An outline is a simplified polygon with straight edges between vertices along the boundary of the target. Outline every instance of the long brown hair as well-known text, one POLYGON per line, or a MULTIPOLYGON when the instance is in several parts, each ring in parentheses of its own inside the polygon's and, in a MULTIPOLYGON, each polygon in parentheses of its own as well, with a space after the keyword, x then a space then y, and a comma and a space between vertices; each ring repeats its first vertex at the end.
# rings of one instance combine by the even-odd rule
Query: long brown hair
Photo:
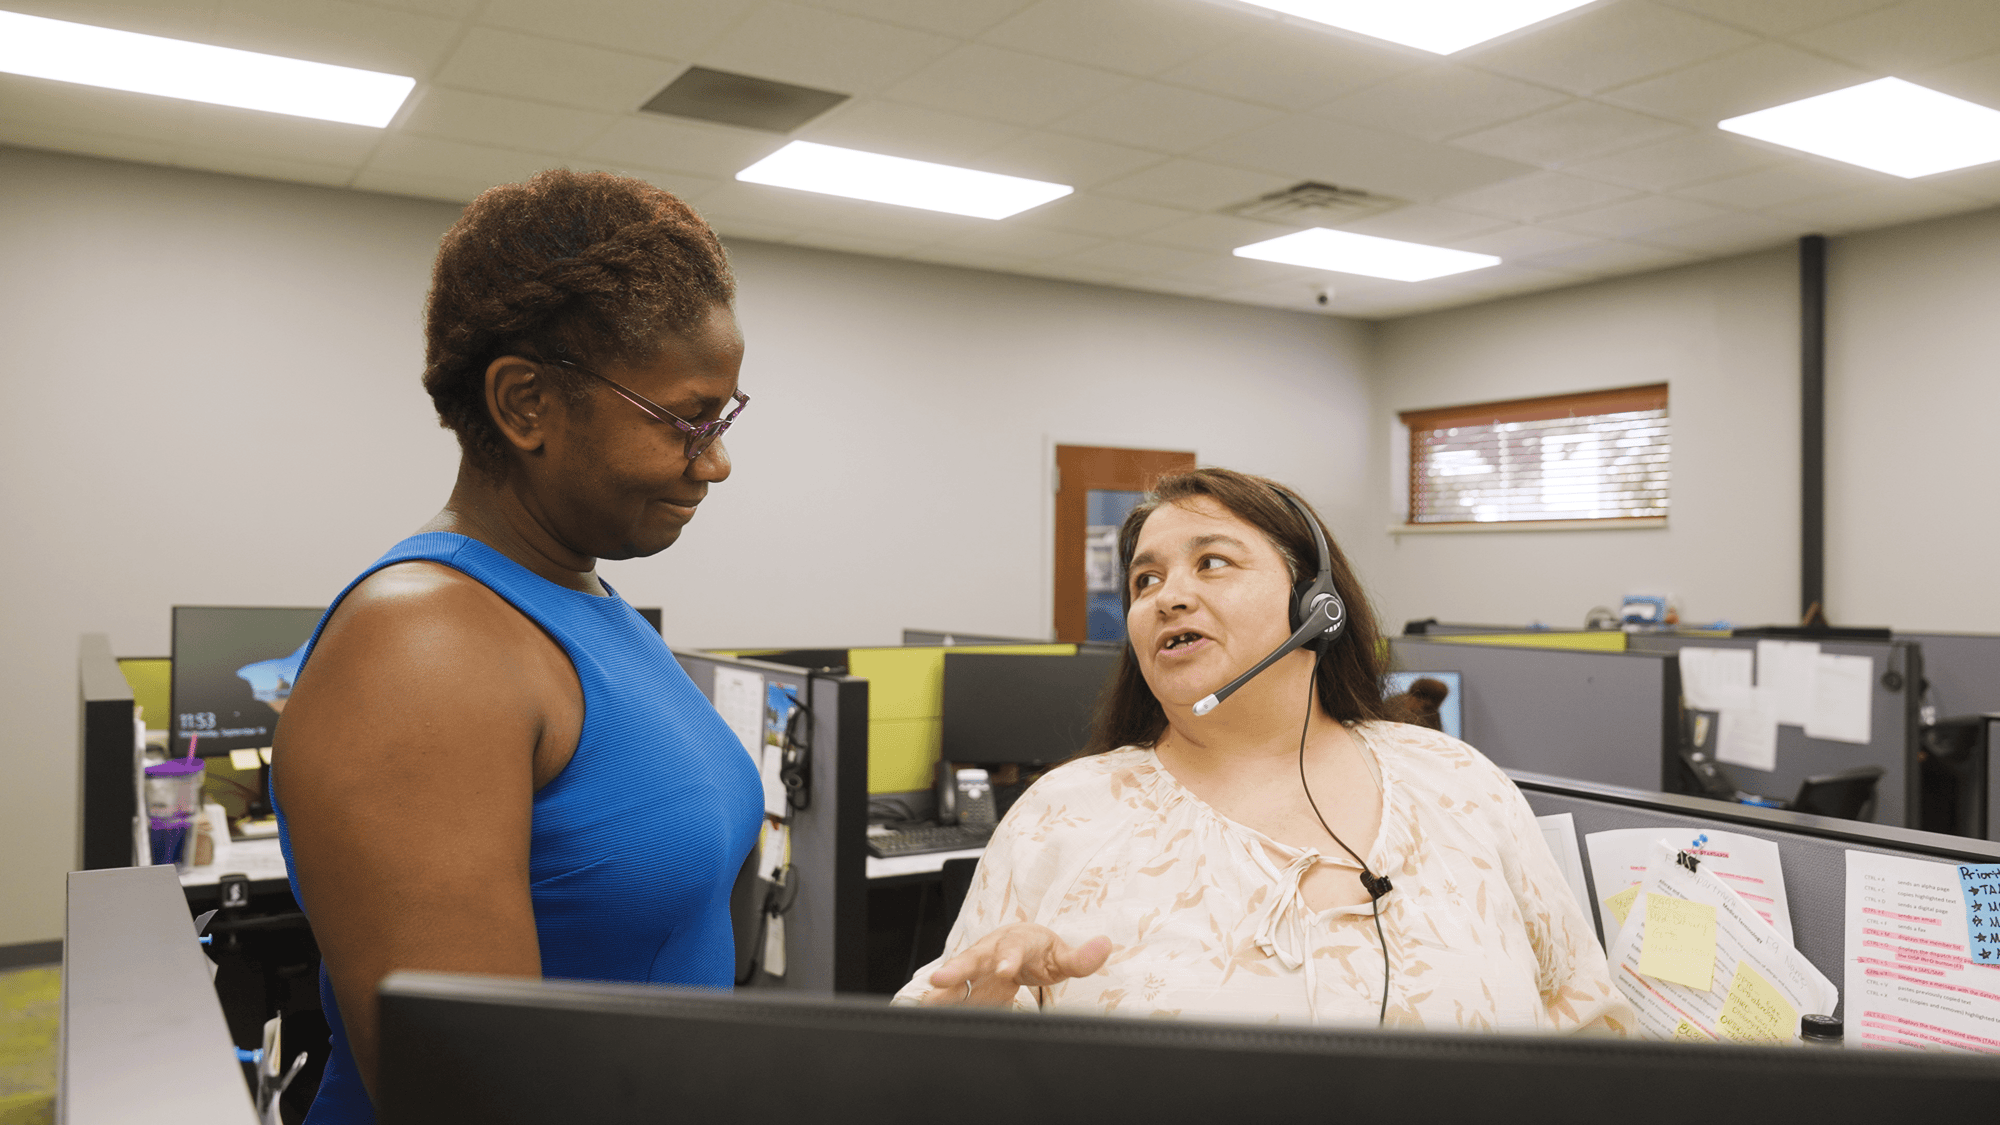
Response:
MULTIPOLYGON (((1122 606, 1129 611, 1132 594, 1127 573, 1141 531, 1149 516, 1163 505, 1207 497, 1260 530, 1286 560, 1295 589, 1316 575, 1316 547, 1301 510, 1325 531, 1325 524, 1303 499, 1269 479, 1222 468, 1201 468, 1163 477, 1123 523, 1118 540, 1122 606), (1300 507, 1289 505, 1280 493, 1291 496, 1300 507)), ((1328 532, 1329 565, 1336 591, 1348 610, 1347 629, 1316 658, 1315 689, 1320 705, 1335 719, 1344 723, 1394 718, 1383 699, 1383 664, 1378 623, 1348 560, 1328 532)), ((1096 707, 1091 738, 1080 756, 1102 753, 1128 745, 1151 745, 1168 725, 1163 708, 1144 679, 1129 640, 1096 707)))

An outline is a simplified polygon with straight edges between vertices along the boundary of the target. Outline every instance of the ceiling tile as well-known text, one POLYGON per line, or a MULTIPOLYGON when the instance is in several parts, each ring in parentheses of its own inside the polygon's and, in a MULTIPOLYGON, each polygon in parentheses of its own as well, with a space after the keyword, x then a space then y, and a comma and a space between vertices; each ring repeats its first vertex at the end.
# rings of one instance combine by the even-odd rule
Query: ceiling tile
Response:
POLYGON ((35 78, 0 73, 0 118, 17 124, 55 132, 75 130, 81 133, 126 137, 171 147, 189 117, 207 113, 238 116, 253 112, 35 78))
POLYGON ((1294 179, 1312 179, 1412 201, 1429 201, 1518 175, 1529 168, 1516 162, 1366 128, 1320 116, 1300 114, 1212 145, 1196 155, 1221 163, 1273 172, 1294 179))
POLYGON ((990 221, 769 186, 732 181, 720 185, 704 196, 700 209, 712 219, 728 217, 792 227, 800 231, 812 231, 913 242, 938 241, 980 228, 990 221))
POLYGON ((1101 193, 1196 211, 1210 211, 1256 199, 1265 194, 1292 186, 1292 178, 1187 159, 1174 159, 1103 185, 1098 189, 1101 193))
POLYGON ((1016 126, 874 99, 846 104, 798 131, 795 136, 816 142, 918 160, 984 167, 971 160, 977 154, 1017 136, 1022 131, 1016 126))
POLYGON ((1797 43, 1862 67, 1897 75, 1937 67, 2000 51, 2000 5, 1990 0, 1911 0, 1794 36, 1797 43))
POLYGON ((1016 274, 1029 259, 1008 256, 954 247, 946 243, 935 243, 919 247, 901 255, 903 259, 956 268, 1016 274))
POLYGON ((163 3, 158 0, 9 0, 4 9, 17 13, 139 33, 233 47, 239 44, 221 42, 213 37, 215 15, 221 6, 221 0, 189 0, 183 3, 163 3))
POLYGON ((1577 234, 1545 227, 1517 225, 1450 242, 1451 248, 1494 255, 1506 261, 1529 260, 1548 254, 1600 244, 1600 240, 1577 234))
POLYGON ((996 172, 1068 184, 1084 190, 1166 160, 1161 154, 1087 139, 1037 131, 1028 132, 980 155, 979 167, 996 172))
POLYGON ((1790 222, 1766 215, 1732 213, 1665 230, 1651 232, 1643 235, 1643 241, 1681 251, 1706 256, 1738 253, 1785 243, 1809 231, 1808 225, 1790 222))
POLYGON ((1479 67, 1582 94, 1589 94, 1679 68, 1754 43, 1755 37, 1704 18, 1639 0, 1628 0, 1594 7, 1526 35, 1508 38, 1487 48, 1474 47, 1456 56, 1479 67))
POLYGON ((225 107, 180 103, 186 108, 174 133, 177 143, 269 159, 341 164, 357 170, 393 132, 362 126, 306 119, 225 107))
POLYGON ((687 203, 698 204, 702 197, 720 187, 724 181, 702 177, 684 175, 640 168, 632 168, 586 161, 575 161, 571 166, 580 171, 607 171, 643 181, 665 189, 687 203))
POLYGON ((1017 260, 1054 258, 1075 253, 1106 241, 1098 237, 1001 221, 945 240, 937 245, 969 253, 1017 260))
POLYGON ((597 137, 615 120, 614 116, 447 88, 419 86, 409 107, 403 112, 399 127, 404 132, 497 147, 513 147, 548 153, 567 153, 597 137))
POLYGON ((736 240, 744 240, 777 243, 784 242, 800 233, 799 228, 787 224, 757 220, 745 217, 726 217, 706 216, 712 229, 725 243, 725 247, 736 240))
POLYGON ((959 38, 970 38, 1028 7, 1034 0, 952 0, 948 3, 940 3, 935 0, 811 0, 815 5, 853 15, 921 29, 959 38))
POLYGON ((1439 140, 1510 120, 1569 100, 1563 93, 1455 64, 1438 62, 1328 103, 1315 112, 1353 123, 1430 140, 1439 140))
POLYGON ((1862 191, 1822 197, 1771 207, 1765 213, 1776 218, 1806 224, 1821 233, 1836 234, 1880 228, 1980 208, 1980 203, 1915 184, 1901 183, 1862 191))
POLYGON ((884 92, 884 96, 898 101, 1025 125, 1041 124, 1095 102, 1132 83, 1133 79, 1098 69, 979 44, 965 44, 884 92))
POLYGON ((229 150, 207 149, 196 146, 184 146, 177 154, 177 162, 184 166, 241 176, 333 187, 347 187, 358 171, 354 166, 270 157, 229 150))
POLYGON ((1576 174, 1652 191, 1660 191, 1778 163, 1786 159, 1771 148, 1719 130, 1703 130, 1573 165, 1569 170, 1576 174))
POLYGON ((1798 160, 1779 165, 1686 187, 1675 193, 1680 196, 1742 210, 1755 210, 1804 199, 1879 186, 1891 179, 1885 174, 1827 161, 1798 160))
POLYGON ((643 114, 619 118, 602 135, 579 151, 579 155, 590 159, 726 179, 786 144, 784 136, 643 114))
POLYGON ((1658 140, 1683 130, 1682 125, 1589 101, 1575 101, 1510 122, 1453 139, 1451 145, 1544 167, 1559 167, 1592 157, 1658 140))
POLYGON ((1531 264, 1580 273, 1601 274, 1630 273, 1682 264, 1694 260, 1689 254, 1660 247, 1622 242, 1609 241, 1536 256, 1531 264))
POLYGON ((1443 201, 1447 206, 1491 214, 1523 222, 1532 222, 1544 217, 1601 205, 1636 195, 1631 189, 1546 171, 1460 194, 1443 201))
POLYGON ((1647 232, 1678 226, 1727 214, 1727 210, 1696 201, 1657 195, 1650 195, 1549 220, 1550 226, 1583 234, 1611 238, 1627 238, 1647 232))
POLYGON ((546 0, 488 0, 479 17, 480 23, 552 38, 669 59, 688 60, 744 18, 762 0, 648 0, 620 3, 551 3, 546 0))
POLYGON ((470 174, 453 174, 442 176, 428 176, 383 170, 365 169, 355 176, 351 186, 357 190, 464 204, 469 202, 491 185, 478 176, 470 174))
POLYGON ((1198 215, 1142 235, 1143 241, 1193 250, 1227 254, 1236 248, 1303 229, 1295 225, 1279 225, 1227 215, 1198 215))
POLYGON ((367 162, 364 170, 457 181, 478 182, 486 186, 524 181, 551 164, 545 157, 510 150, 437 139, 393 134, 385 137, 367 162))
POLYGON ((1089 267, 1148 273, 1162 273, 1208 259, 1211 253, 1129 241, 1105 242, 1065 256, 1060 261, 1089 267))
POLYGON ((2000 201, 2000 163, 1990 163, 1961 170, 1922 178, 1922 185, 1927 188, 1984 202, 2000 201))
POLYGON ((1379 237, 1437 245, 1451 243, 1479 232, 1490 231, 1504 225, 1503 221, 1488 215, 1428 205, 1412 205, 1338 225, 1338 229, 1379 237))
POLYGON ((906 78, 952 50, 956 41, 925 32, 793 4, 768 2, 694 57, 702 65, 849 94, 877 92, 906 78))
POLYGON ((1577 271, 1553 268, 1545 264, 1529 265, 1517 263, 1504 263, 1487 268, 1416 283, 1416 287, 1491 296, 1529 292, 1575 284, 1587 276, 1577 271))
POLYGON ((1123 238, 1160 228, 1189 217, 1189 211, 1083 193, 1076 193, 1023 213, 1008 221, 1109 238, 1123 238))
POLYGON ((1942 67, 1899 76, 1929 88, 1992 108, 2000 108, 2000 54, 1992 54, 1942 67))
POLYGON ((1661 0, 1669 5, 1756 33, 1780 37, 1840 20, 1888 5, 1895 0, 1661 0))
POLYGON ((840 252, 880 257, 897 257, 920 248, 922 243, 912 240, 900 240, 812 230, 804 230, 787 240, 793 244, 840 252))
POLYGON ((1149 0, 1044 0, 980 35, 983 42, 1148 77, 1183 65, 1223 44, 1259 29, 1260 17, 1201 3, 1162 4, 1149 0))
POLYGON ((1293 27, 1261 29, 1160 75, 1160 80, 1234 98, 1294 111, 1310 108, 1344 94, 1409 71, 1420 63, 1411 57, 1327 35, 1309 33, 1293 27))
POLYGON ((201 38, 203 42, 422 79, 434 72, 461 31, 457 21, 338 0, 226 0, 218 6, 212 31, 201 38))
POLYGON ((11 114, 0 113, 0 143, 36 149, 41 149, 143 163, 167 165, 174 162, 175 145, 168 140, 96 133, 66 125, 56 126, 13 118, 11 114))
POLYGON ((513 32, 473 27, 437 74, 438 84, 516 97, 525 84, 533 89, 536 100, 617 113, 633 112, 685 68, 674 63, 599 48, 567 44, 513 32))
POLYGON ((1217 256, 1169 271, 1164 275, 1226 289, 1238 289, 1281 284, 1301 285, 1316 282, 1329 285, 1328 275, 1323 272, 1301 267, 1231 256, 1217 256))
POLYGON ((1851 68, 1782 44, 1765 43, 1664 76, 1607 92, 1602 99, 1661 117, 1705 127, 1728 118, 1851 86, 1881 75, 1851 68))
POLYGON ((1200 298, 1213 298, 1217 292, 1217 287, 1209 284, 1162 275, 1142 275, 1125 282, 1127 286, 1145 291, 1200 298))
POLYGON ((1167 153, 1182 154, 1201 146, 1276 121, 1283 115, 1279 111, 1198 91, 1144 81, 1127 86, 1081 110, 1058 119, 1049 126, 1054 130, 1167 153))

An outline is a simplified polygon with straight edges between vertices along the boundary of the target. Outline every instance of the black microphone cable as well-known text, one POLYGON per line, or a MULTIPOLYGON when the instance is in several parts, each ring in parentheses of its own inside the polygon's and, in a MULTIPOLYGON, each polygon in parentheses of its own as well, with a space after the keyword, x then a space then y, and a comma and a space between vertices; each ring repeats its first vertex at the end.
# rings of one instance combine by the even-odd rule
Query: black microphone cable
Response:
POLYGON ((1372 917, 1384 958, 1384 977, 1377 1027, 1385 1026, 1391 971, 1389 952, 1380 919, 1379 897, 1392 888, 1387 879, 1373 875, 1366 862, 1330 828, 1316 804, 1307 781, 1304 762, 1306 741, 1316 696, 1317 658, 1316 654, 1314 674, 1308 678, 1308 704, 1302 729, 1298 755, 1299 772, 1303 789, 1314 814, 1330 837, 1360 865, 1360 882, 1370 895, 1372 917))

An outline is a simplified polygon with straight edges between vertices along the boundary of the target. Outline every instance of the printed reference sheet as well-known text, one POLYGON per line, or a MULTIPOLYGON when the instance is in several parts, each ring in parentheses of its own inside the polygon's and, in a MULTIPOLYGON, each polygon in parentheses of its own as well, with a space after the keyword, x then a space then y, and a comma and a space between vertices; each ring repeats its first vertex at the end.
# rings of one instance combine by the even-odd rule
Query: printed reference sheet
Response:
POLYGON ((1722 1040, 1753 1043, 1798 1042, 1800 1016, 1834 1012, 1839 991, 1702 860, 1691 870, 1681 860, 1689 854, 1657 841, 1650 852, 1646 876, 1610 957, 1615 981, 1637 1010, 1640 1037, 1659 1040, 1722 1040))
POLYGON ((1850 850, 1846 853, 1845 1038, 1849 1047, 1947 1049, 2000 1055, 2000 965, 1974 963, 1969 954, 1967 889, 1957 866, 1850 850))
POLYGON ((1760 838, 1690 825, 1667 828, 1626 829, 1594 832, 1585 836, 1607 950, 1616 947, 1618 931, 1622 928, 1646 876, 1654 842, 1665 843, 1677 851, 1685 848, 1701 860, 1704 872, 1711 872, 1737 892, 1790 946, 1795 941, 1777 844, 1760 838))

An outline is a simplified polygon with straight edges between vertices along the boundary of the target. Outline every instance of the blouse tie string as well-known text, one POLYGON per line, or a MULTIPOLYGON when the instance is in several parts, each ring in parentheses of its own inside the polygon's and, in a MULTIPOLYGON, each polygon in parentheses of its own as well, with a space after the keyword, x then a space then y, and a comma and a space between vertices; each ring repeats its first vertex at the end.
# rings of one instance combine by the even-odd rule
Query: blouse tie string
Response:
POLYGON ((1316 850, 1308 850, 1293 860, 1281 874, 1274 869, 1262 849, 1252 846, 1252 856, 1279 886, 1277 892, 1263 914, 1254 942, 1267 956, 1273 956, 1288 970, 1304 969, 1308 1018, 1316 1023, 1316 973, 1309 941, 1306 906, 1302 890, 1303 879, 1319 863, 1320 855, 1316 850), (1291 917, 1294 942, 1289 950, 1278 943, 1276 931, 1280 922, 1288 913, 1291 917))

